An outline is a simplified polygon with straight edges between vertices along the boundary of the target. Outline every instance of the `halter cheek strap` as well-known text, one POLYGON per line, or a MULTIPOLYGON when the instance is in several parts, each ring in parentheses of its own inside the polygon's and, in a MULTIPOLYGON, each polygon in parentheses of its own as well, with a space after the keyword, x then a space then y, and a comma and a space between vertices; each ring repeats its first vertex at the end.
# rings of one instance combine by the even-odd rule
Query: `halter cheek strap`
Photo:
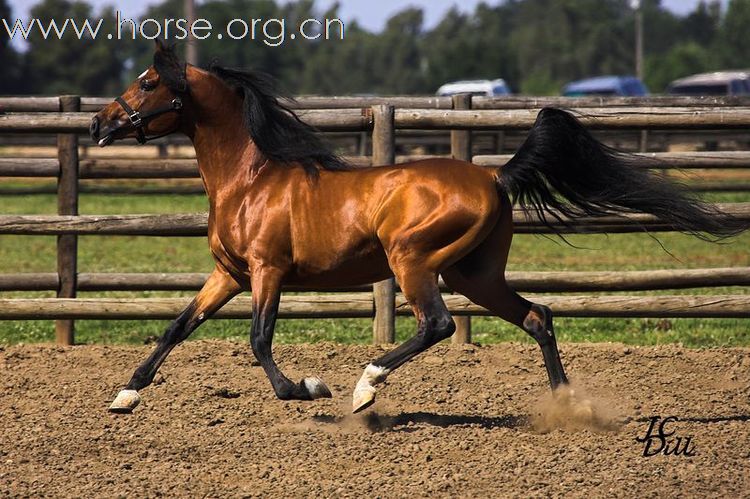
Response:
POLYGON ((136 138, 139 144, 143 144, 148 141, 163 137, 171 133, 169 132, 155 136, 148 137, 145 132, 144 127, 149 121, 156 117, 169 112, 174 112, 181 113, 183 106, 182 100, 178 97, 175 97, 168 106, 163 107, 142 115, 139 111, 134 110, 122 97, 118 97, 114 100, 121 106, 128 116, 130 123, 134 128, 136 132, 136 138))

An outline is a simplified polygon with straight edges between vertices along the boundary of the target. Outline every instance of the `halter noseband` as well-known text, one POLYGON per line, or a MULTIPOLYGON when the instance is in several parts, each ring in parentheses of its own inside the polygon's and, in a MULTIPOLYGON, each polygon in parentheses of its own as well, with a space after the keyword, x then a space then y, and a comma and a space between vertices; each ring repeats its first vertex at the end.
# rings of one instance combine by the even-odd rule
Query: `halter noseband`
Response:
POLYGON ((155 136, 147 137, 145 132, 144 127, 150 120, 156 117, 169 112, 174 112, 181 113, 184 106, 180 97, 175 97, 168 106, 164 106, 146 114, 141 115, 138 111, 134 110, 122 97, 118 97, 114 100, 121 106, 128 116, 130 123, 134 128, 136 132, 136 137, 139 144, 144 144, 148 141, 161 138, 173 132, 169 132, 155 136))

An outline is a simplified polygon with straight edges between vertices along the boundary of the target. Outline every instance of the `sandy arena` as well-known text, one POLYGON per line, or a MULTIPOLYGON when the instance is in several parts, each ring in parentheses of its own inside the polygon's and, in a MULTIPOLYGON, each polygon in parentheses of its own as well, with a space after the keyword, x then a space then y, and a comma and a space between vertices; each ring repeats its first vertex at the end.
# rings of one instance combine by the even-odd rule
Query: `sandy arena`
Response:
POLYGON ((247 344, 202 341, 183 344, 171 354, 153 386, 142 391, 143 403, 131 416, 107 414, 106 407, 151 347, 84 346, 69 348, 42 346, 0 347, 1 394, 0 405, 0 496, 151 497, 161 496, 200 497, 540 497, 545 496, 750 497, 750 349, 687 350, 677 346, 561 345, 562 357, 571 379, 589 393, 599 420, 593 425, 544 432, 535 416, 543 408, 548 383, 537 347, 512 343, 486 347, 438 346, 392 375, 378 393, 378 402, 362 415, 350 416, 351 390, 365 365, 381 352, 378 347, 329 345, 277 346, 274 352, 281 367, 294 380, 318 374, 334 392, 334 399, 302 403, 277 401, 261 368, 253 363, 247 344), (676 455, 643 457, 644 445, 635 439, 646 434, 651 416, 678 416, 665 430, 689 442, 695 456, 676 455))

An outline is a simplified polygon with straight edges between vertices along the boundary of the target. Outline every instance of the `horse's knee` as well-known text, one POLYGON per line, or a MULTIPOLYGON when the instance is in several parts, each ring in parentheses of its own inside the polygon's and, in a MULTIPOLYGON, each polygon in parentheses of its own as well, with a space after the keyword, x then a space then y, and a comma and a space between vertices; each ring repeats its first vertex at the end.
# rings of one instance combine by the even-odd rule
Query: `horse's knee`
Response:
POLYGON ((530 309, 522 324, 523 329, 536 340, 538 344, 542 346, 554 341, 554 331, 552 319, 552 312, 550 308, 546 306, 533 303, 530 309))
POLYGON ((169 345, 175 345, 185 340, 200 324, 204 319, 204 314, 196 315, 196 310, 195 306, 191 304, 185 311, 172 322, 160 339, 160 342, 169 345))

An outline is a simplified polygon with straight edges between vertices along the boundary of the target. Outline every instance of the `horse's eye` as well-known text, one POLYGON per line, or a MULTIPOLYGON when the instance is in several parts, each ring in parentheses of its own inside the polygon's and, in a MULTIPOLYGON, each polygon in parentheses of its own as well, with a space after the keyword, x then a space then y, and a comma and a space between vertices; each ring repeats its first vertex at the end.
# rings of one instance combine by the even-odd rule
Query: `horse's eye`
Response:
POLYGON ((145 91, 149 91, 155 89, 156 85, 152 80, 142 79, 140 82, 140 88, 145 91))

